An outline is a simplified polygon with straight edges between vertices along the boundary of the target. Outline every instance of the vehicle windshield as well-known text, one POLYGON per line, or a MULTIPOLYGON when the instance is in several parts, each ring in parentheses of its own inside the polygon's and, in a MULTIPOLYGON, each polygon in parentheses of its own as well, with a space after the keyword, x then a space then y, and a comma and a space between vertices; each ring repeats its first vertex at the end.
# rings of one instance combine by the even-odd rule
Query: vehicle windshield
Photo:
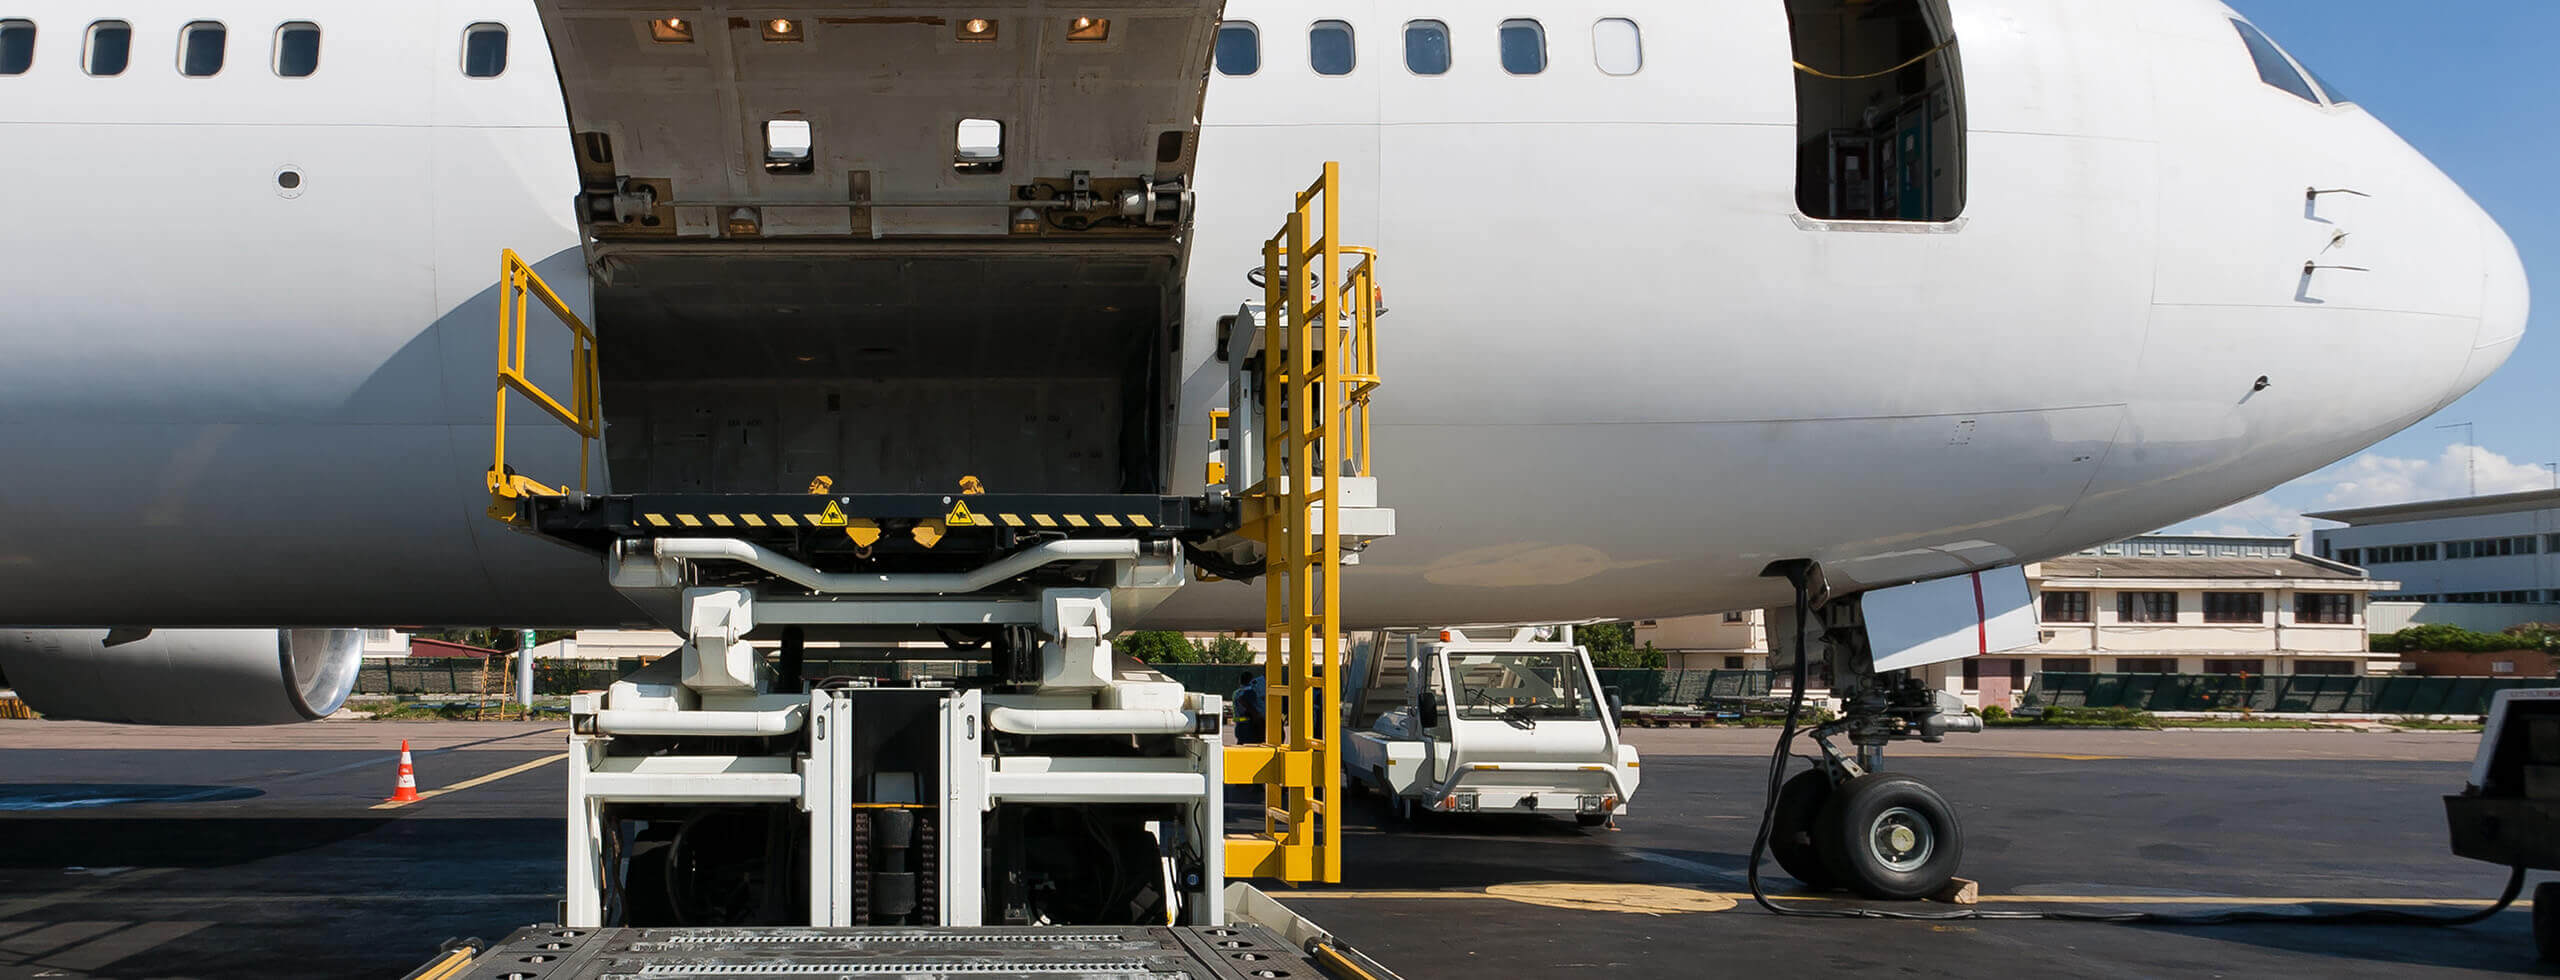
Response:
POLYGON ((1576 654, 1560 653, 1473 653, 1449 655, 1449 674, 1459 693, 1457 711, 1460 718, 1529 721, 1552 719, 1599 719, 1599 710, 1576 654))

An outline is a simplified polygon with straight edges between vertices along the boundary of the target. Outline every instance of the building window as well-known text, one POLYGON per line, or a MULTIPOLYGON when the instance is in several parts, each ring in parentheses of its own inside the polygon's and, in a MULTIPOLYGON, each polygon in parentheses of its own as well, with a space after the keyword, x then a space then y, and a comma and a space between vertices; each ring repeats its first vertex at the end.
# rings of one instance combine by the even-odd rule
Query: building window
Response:
POLYGON ((227 31, 219 22, 199 21, 187 25, 181 33, 180 48, 180 66, 182 74, 188 77, 211 77, 223 68, 227 31))
POLYGON ((100 21, 90 25, 84 56, 84 69, 88 75, 103 77, 120 75, 128 67, 130 51, 131 29, 128 23, 121 21, 100 21))
POLYGON ((2265 674, 2265 662, 2261 659, 2206 659, 2203 665, 2204 673, 2210 674, 2233 675, 2239 674, 2260 675, 2265 674))
POLYGON ((2041 594, 2041 621, 2048 623, 2091 623, 2089 602, 2091 593, 2084 591, 2048 591, 2041 594))
POLYGON ((463 43, 463 72, 469 78, 492 78, 504 73, 507 61, 508 32, 504 25, 495 23, 477 23, 466 28, 463 43))
POLYGON ((2177 672, 2179 662, 2174 658, 2116 658, 2116 672, 2125 673, 2154 674, 2169 674, 2177 672))
POLYGON ((2295 662, 2292 666, 2292 672, 2297 675, 2350 675, 2356 673, 2356 664, 2352 661, 2335 661, 2307 660, 2295 662))
POLYGON ((1542 72, 1546 66, 1546 45, 1542 27, 1536 20, 1523 18, 1502 21, 1499 30, 1499 52, 1502 65, 1507 72, 1514 75, 1534 75, 1542 72))
POLYGON ((1722 622, 1726 624, 1741 624, 1747 621, 1747 613, 1743 611, 1730 611, 1722 614, 1722 622))
POLYGON ((2087 673, 2092 671, 2092 660, 2088 658, 2063 658, 2047 657, 2041 659, 2041 671, 2051 673, 2087 673))
POLYGON ((2352 566, 2362 565, 2362 555, 2360 549, 2349 548, 2339 550, 2335 559, 2341 563, 2352 566))
POLYGON ((2169 591, 2119 592, 2119 621, 2127 623, 2176 623, 2178 614, 2178 593, 2169 591))
POLYGON ((1317 74, 1329 76, 1348 75, 1356 66, 1356 54, 1352 27, 1347 22, 1338 20, 1322 20, 1314 23, 1309 29, 1309 51, 1310 65, 1317 74))
POLYGON ((2264 594, 2255 592, 2205 592, 2203 596, 2204 622, 2230 624, 2260 624, 2264 618, 2264 594))
MULTIPOLYGON (((1994 666, 2001 666, 2013 691, 2023 687, 2025 683, 2025 660, 2018 658, 1994 658, 1994 666)), ((1974 692, 1979 690, 1983 664, 1982 658, 1970 658, 1962 661, 1963 691, 1974 692)))
POLYGON ((1604 18, 1594 24, 1593 35, 1595 64, 1605 74, 1616 76, 1632 75, 1641 69, 1642 61, 1640 30, 1633 20, 1622 18, 1604 18))
POLYGON ((1417 20, 1406 23, 1404 31, 1405 49, 1405 62, 1410 71, 1419 75, 1440 75, 1449 70, 1452 58, 1448 28, 1443 22, 1434 20, 1417 20))
POLYGON ((278 27, 274 44, 273 70, 279 77, 308 77, 315 73, 319 61, 321 32, 317 25, 307 22, 289 22, 278 27))
POLYGON ((2233 25, 2238 31, 2262 81, 2269 85, 2317 105, 2320 99, 2289 58, 2274 42, 2256 28, 2246 22, 2234 21, 2233 25))
POLYGON ((22 75, 31 68, 34 56, 34 44, 37 28, 33 21, 21 19, 0 20, 0 75, 22 75))
POLYGON ((1724 669, 1731 670, 1739 670, 1745 668, 1745 657, 1738 655, 1728 655, 1723 658, 1724 669))
POLYGON ((2299 624, 2349 624, 2354 621, 2355 599, 2351 593, 2306 593, 2295 595, 2295 621, 2299 624))

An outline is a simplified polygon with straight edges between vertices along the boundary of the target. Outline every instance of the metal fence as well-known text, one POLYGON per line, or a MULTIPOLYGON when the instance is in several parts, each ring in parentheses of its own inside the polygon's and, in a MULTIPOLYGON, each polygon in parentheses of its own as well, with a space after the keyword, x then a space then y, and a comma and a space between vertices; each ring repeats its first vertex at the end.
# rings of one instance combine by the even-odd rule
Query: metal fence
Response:
MULTIPOLYGON (((1603 688, 1615 691, 1623 704, 1645 706, 1694 706, 1713 700, 1740 700, 1771 697, 1778 672, 1766 670, 1706 670, 1603 668, 1596 670, 1603 688)), ((1239 687, 1243 678, 1261 674, 1261 665, 1231 664, 1150 664, 1152 668, 1183 684, 1188 691, 1226 697, 1239 687)))
POLYGON ((2387 675, 2219 675, 2068 673, 2045 672, 2037 674, 2021 700, 2021 711, 2050 706, 2107 708, 2122 707, 2148 711, 2236 711, 2450 715, 2485 714, 2492 696, 2503 689, 2560 687, 2560 678, 2454 677, 2387 675))

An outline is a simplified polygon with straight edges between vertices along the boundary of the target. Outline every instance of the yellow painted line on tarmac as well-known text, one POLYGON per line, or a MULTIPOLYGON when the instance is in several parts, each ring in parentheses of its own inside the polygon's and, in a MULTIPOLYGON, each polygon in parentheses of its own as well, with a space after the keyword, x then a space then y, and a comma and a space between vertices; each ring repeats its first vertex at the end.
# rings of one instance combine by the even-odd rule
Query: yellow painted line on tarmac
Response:
MULTIPOLYGON (((2487 898, 2180 896, 2152 895, 2023 895, 1983 895, 1980 904, 2254 907, 2316 905, 2387 908, 2475 908, 2485 906, 2487 898)), ((1478 889, 1443 890, 1312 890, 1287 893, 1286 900, 1523 900, 1517 895, 1478 889)), ((1795 902, 1824 902, 1858 905, 1892 905, 1905 903, 1878 903, 1862 897, 1832 894, 1771 894, 1773 900, 1795 902)), ((1698 892, 1700 898, 1750 902, 1749 892, 1698 892)), ((2514 903, 2515 908, 2532 908, 2531 900, 2521 899, 2514 903)), ((1673 887, 1677 886, 1612 886, 1615 887, 1673 887)), ((1523 886, 1492 886, 1497 889, 1523 886)))
POLYGON ((539 768, 568 758, 568 753, 563 752, 435 789, 420 791, 418 800, 393 802, 388 801, 374 805, 370 809, 379 810, 394 809, 450 793, 472 788, 539 768))

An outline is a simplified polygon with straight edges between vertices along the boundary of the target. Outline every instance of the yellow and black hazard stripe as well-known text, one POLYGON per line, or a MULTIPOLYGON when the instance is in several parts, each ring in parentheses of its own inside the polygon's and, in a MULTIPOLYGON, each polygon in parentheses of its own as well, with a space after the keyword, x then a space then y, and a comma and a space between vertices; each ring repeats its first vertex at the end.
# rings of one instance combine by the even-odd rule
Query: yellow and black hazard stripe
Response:
MULTIPOLYGON (((638 514, 639 522, 653 528, 714 529, 794 529, 802 527, 844 527, 854 523, 872 523, 871 519, 853 518, 832 505, 823 513, 718 513, 650 512, 638 514)), ((1016 513, 1008 512, 972 513, 957 507, 940 520, 949 527, 1003 527, 1030 529, 1148 529, 1156 527, 1156 521, 1143 514, 1016 513)))

